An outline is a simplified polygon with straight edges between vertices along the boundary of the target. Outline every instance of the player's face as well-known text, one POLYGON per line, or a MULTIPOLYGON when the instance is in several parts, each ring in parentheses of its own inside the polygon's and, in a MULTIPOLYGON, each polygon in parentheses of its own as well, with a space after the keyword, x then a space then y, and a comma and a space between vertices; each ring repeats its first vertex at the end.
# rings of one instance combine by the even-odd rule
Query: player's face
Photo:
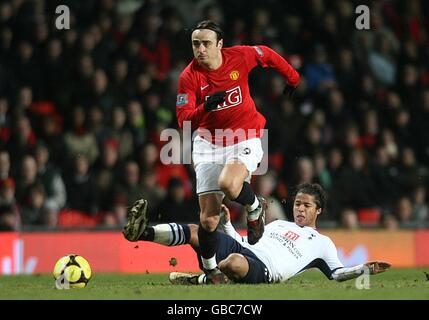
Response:
POLYGON ((293 209, 294 219, 295 223, 300 226, 304 226, 315 227, 316 220, 319 213, 320 215, 321 209, 317 205, 315 201, 315 196, 303 193, 298 193, 295 198, 293 209))
POLYGON ((217 35, 214 31, 207 29, 197 29, 192 34, 192 45, 194 56, 200 64, 204 65, 209 66, 213 65, 217 63, 221 55, 221 50, 223 42, 222 40, 217 41, 217 35))

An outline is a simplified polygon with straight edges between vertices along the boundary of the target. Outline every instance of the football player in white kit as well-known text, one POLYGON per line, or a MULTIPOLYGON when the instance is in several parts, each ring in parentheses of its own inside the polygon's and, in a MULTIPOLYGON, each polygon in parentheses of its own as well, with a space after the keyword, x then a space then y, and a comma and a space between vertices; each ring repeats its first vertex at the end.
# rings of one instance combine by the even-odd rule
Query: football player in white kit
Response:
MULTIPOLYGON (((319 233, 316 228, 316 222, 318 215, 322 213, 326 202, 325 192, 320 185, 307 183, 298 186, 293 205, 294 222, 279 220, 267 224, 262 238, 255 245, 250 245, 247 241, 247 237, 243 237, 237 233, 230 221, 228 208, 222 205, 222 218, 220 224, 224 232, 220 232, 220 242, 216 256, 219 260, 218 265, 227 280, 238 283, 265 283, 282 282, 310 268, 318 268, 330 280, 342 281, 355 278, 367 271, 368 274, 376 274, 390 269, 390 263, 374 261, 348 268, 344 267, 338 258, 336 247, 330 238, 319 233)), ((190 244, 198 254, 198 226, 191 224, 187 225, 173 223, 156 225, 152 227, 147 227, 147 219, 143 218, 137 225, 141 230, 142 235, 139 240, 151 241, 166 245, 190 244)), ((170 274, 170 281, 175 284, 206 284, 205 274, 198 275, 186 273, 174 272, 170 274)), ((141 205, 142 216, 146 217, 147 201, 141 205)))

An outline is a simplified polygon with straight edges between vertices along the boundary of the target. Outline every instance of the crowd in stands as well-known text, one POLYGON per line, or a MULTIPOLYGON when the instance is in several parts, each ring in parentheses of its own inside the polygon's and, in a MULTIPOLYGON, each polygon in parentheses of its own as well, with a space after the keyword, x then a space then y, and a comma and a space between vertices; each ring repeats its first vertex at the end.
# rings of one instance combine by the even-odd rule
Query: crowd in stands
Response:
MULTIPOLYGON (((252 181, 256 193, 269 199, 268 221, 291 218, 290 196, 295 185, 310 181, 320 183, 329 193, 328 207, 320 218, 320 222, 351 229, 367 226, 382 226, 389 229, 429 226, 429 2, 422 0, 375 1, 329 0, 279 1, 237 0, 233 1, 103 0, 5 0, 0 2, 0 230, 15 230, 41 226, 46 228, 104 226, 118 228, 125 222, 127 207, 142 196, 149 200, 151 221, 198 221, 198 200, 195 194, 195 172, 190 164, 165 165, 158 158, 164 143, 159 137, 163 129, 177 127, 175 109, 177 81, 182 70, 192 59, 190 36, 192 27, 200 20, 211 19, 219 23, 225 31, 225 46, 262 44, 270 46, 289 61, 302 74, 302 82, 292 100, 283 96, 284 80, 275 70, 255 69, 250 76, 251 93, 259 110, 267 119, 269 146, 269 170, 265 175, 257 176, 252 181), (370 30, 358 30, 355 25, 357 4, 367 4, 370 9, 370 30), (67 5, 70 9, 70 29, 56 29, 57 5, 67 5)), ((234 222, 243 223, 242 207, 229 201, 234 222)))

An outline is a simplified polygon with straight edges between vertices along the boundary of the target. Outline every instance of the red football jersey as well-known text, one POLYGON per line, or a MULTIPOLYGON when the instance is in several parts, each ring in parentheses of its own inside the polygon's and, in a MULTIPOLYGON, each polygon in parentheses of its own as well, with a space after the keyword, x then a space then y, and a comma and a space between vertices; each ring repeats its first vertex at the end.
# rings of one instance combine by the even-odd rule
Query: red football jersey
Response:
MULTIPOLYGON (((222 64, 218 69, 211 71, 202 68, 195 59, 184 69, 179 80, 176 110, 179 127, 183 127, 183 121, 191 121, 192 129, 207 129, 212 135, 212 143, 225 143, 224 137, 221 142, 215 136, 215 129, 229 129, 233 131, 239 130, 251 133, 256 133, 256 138, 261 136, 260 131, 264 128, 266 121, 263 115, 258 112, 249 91, 248 78, 250 71, 258 65, 273 68, 283 75, 287 83, 293 86, 297 86, 301 80, 297 71, 282 57, 271 49, 265 46, 234 46, 221 49, 222 57, 222 64), (204 102, 210 95, 220 91, 226 91, 225 102, 212 112, 204 112, 204 102)), ((244 139, 255 137, 250 135, 244 139)))

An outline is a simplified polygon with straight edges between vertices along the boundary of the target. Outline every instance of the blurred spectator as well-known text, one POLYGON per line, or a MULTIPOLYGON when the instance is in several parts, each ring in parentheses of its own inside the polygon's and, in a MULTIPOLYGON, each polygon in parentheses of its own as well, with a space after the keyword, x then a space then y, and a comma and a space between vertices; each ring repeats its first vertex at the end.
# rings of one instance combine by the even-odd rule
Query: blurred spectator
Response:
POLYGON ((399 172, 397 167, 389 156, 387 148, 383 146, 379 146, 375 152, 375 157, 374 161, 370 165, 370 170, 376 187, 375 190, 375 194, 378 204, 383 208, 390 210, 392 207, 393 200, 399 196, 399 190, 397 180, 399 172))
POLYGON ((66 207, 72 210, 76 210, 89 215, 95 215, 98 209, 97 202, 94 178, 90 170, 90 164, 86 155, 82 154, 78 154, 73 159, 72 168, 64 174, 64 179, 66 187, 67 195, 66 207))
POLYGON ((119 158, 122 160, 129 158, 132 154, 134 150, 134 138, 132 133, 126 126, 126 113, 122 107, 114 107, 112 113, 112 123, 108 134, 110 139, 114 139, 117 143, 118 150, 119 154, 119 158))
POLYGON ((131 95, 132 89, 130 85, 128 76, 129 74, 129 69, 128 62, 124 59, 119 59, 114 62, 113 71, 111 78, 111 85, 109 90, 111 93, 115 104, 124 104, 131 95))
POLYGON ((12 207, 5 205, 0 205, 0 231, 18 231, 19 221, 19 219, 12 208, 12 207))
POLYGON ((160 30, 161 22, 160 17, 153 12, 145 12, 140 15, 138 27, 135 31, 140 37, 141 43, 139 52, 143 60, 147 61, 149 63, 153 63, 156 69, 154 76, 159 80, 164 80, 170 68, 170 56, 171 52, 169 44, 166 41, 161 35, 160 30))
POLYGON ((73 109, 72 116, 72 127, 64 133, 64 138, 65 148, 69 159, 73 159, 76 155, 80 154, 85 155, 85 157, 91 165, 95 161, 99 154, 99 152, 95 136, 89 132, 85 128, 85 120, 86 116, 85 112, 83 108, 78 106, 73 109))
POLYGON ((414 152, 411 148, 407 147, 402 150, 401 155, 399 167, 399 173, 397 181, 401 192, 401 194, 411 194, 413 190, 417 188, 421 184, 424 179, 423 173, 419 165, 416 161, 414 154, 414 152))
POLYGON ((16 185, 15 181, 11 178, 6 178, 0 182, 0 205, 5 205, 10 206, 14 208, 14 211, 18 211, 18 208, 16 203, 15 194, 15 189, 16 185))
POLYGON ((376 43, 373 48, 370 49, 368 58, 369 60, 369 65, 374 76, 382 85, 389 86, 393 85, 395 80, 397 70, 394 61, 394 57, 390 56, 391 49, 391 45, 388 39, 381 35, 375 39, 376 43))
POLYGON ((63 166, 67 158, 65 154, 65 149, 64 136, 61 125, 62 119, 49 116, 45 116, 43 119, 41 131, 40 138, 47 145, 50 152, 50 160, 58 166, 63 166))
POLYGON ((97 197, 97 202, 100 210, 105 211, 110 210, 113 204, 114 187, 115 183, 121 176, 121 164, 118 151, 119 147, 118 142, 114 139, 107 139, 104 143, 101 150, 101 156, 94 165, 94 175, 97 197))
POLYGON ((14 67, 13 80, 16 84, 20 86, 27 85, 32 89, 37 99, 41 97, 41 87, 42 83, 40 81, 42 72, 37 60, 37 56, 35 56, 34 47, 29 41, 25 40, 21 40, 16 47, 17 51, 16 59, 14 59, 14 67))
POLYGON ((335 87, 336 83, 335 73, 332 65, 328 62, 326 49, 323 45, 319 44, 314 47, 314 51, 313 61, 306 66, 305 72, 305 76, 308 82, 308 88, 311 90, 315 90, 320 92, 324 92, 335 87))
POLYGON ((20 161, 25 154, 31 153, 32 149, 35 145, 37 141, 36 135, 31 125, 29 118, 24 115, 20 115, 15 119, 13 123, 11 139, 7 142, 7 149, 11 157, 11 160, 16 163, 20 161))
POLYGON ((50 211, 57 212, 65 206, 66 200, 66 191, 64 182, 60 173, 56 167, 50 162, 50 154, 48 149, 46 145, 42 143, 38 143, 35 149, 35 158, 37 166, 37 177, 43 186, 45 193, 45 207, 50 211))
POLYGON ((155 221, 164 222, 178 221, 183 222, 194 222, 198 221, 199 214, 199 210, 195 201, 185 199, 185 191, 181 180, 176 178, 172 178, 168 183, 167 192, 166 196, 160 203, 156 211, 155 221))
POLYGON ((399 224, 397 219, 394 215, 390 214, 384 216, 382 221, 382 225, 386 230, 391 231, 395 231, 399 228, 399 224))
POLYGON ((0 150, 0 181, 3 181, 10 176, 10 172, 11 166, 9 153, 5 150, 0 150))
POLYGON ((328 170, 325 155, 321 152, 319 152, 314 155, 313 159, 315 174, 315 182, 320 184, 324 189, 326 192, 330 192, 333 183, 330 171, 328 170))
POLYGON ((412 215, 415 220, 421 222, 428 221, 429 219, 429 207, 427 203, 427 196, 426 198, 427 191, 425 187, 421 185, 414 190, 412 196, 412 209, 413 213, 412 215))
POLYGON ((402 227, 415 226, 414 222, 415 222, 413 215, 412 206, 411 200, 407 196, 403 196, 399 198, 395 204, 395 215, 397 218, 400 226, 402 227))
POLYGON ((378 116, 375 110, 369 108, 364 114, 362 127, 363 127, 362 133, 359 138, 359 146, 363 147, 370 151, 372 151, 375 146, 377 142, 379 131, 378 116))
POLYGON ((57 212, 53 212, 46 208, 45 198, 45 194, 42 184, 36 183, 29 188, 25 197, 25 201, 22 203, 20 211, 21 215, 22 226, 36 225, 40 225, 55 226, 57 221, 56 220, 56 216, 57 212))
POLYGON ((418 103, 416 107, 415 113, 412 117, 412 121, 411 130, 414 137, 418 137, 418 139, 414 139, 413 144, 415 147, 416 155, 422 164, 425 163, 425 164, 429 163, 429 131, 427 129, 429 122, 429 89, 425 89, 422 93, 418 103))
POLYGON ((149 216, 154 217, 156 216, 156 210, 160 202, 165 196, 165 190, 159 187, 157 183, 157 177, 155 171, 144 171, 141 178, 142 182, 141 194, 141 198, 148 200, 149 204, 148 210, 149 216))
POLYGON ((10 119, 8 111, 9 111, 9 105, 8 100, 4 97, 0 97, 0 146, 1 148, 5 147, 7 142, 10 138, 11 133, 10 128, 10 119))
POLYGON ((140 169, 138 165, 135 161, 129 160, 124 164, 122 174, 122 179, 120 179, 118 183, 115 184, 114 189, 114 198, 121 197, 126 200, 127 206, 131 206, 134 202, 141 198, 141 194, 140 175, 140 169))
POLYGON ((359 222, 357 213, 354 209, 350 208, 345 208, 341 213, 341 225, 344 229, 349 230, 355 230, 359 228, 359 222))
POLYGON ((34 157, 30 155, 25 155, 22 159, 20 163, 19 172, 17 180, 16 189, 16 196, 17 202, 21 205, 26 201, 25 197, 29 194, 29 189, 34 185, 39 183, 37 175, 37 165, 36 161, 34 157))
POLYGON ((256 186, 257 194, 265 198, 269 204, 266 213, 266 219, 265 217, 266 224, 275 220, 287 220, 287 217, 279 200, 275 197, 274 193, 278 183, 277 179, 277 175, 274 171, 270 170, 264 175, 258 176, 256 181, 257 185, 256 186))
POLYGON ((314 177, 314 167, 313 163, 310 158, 304 157, 300 157, 302 158, 299 158, 296 164, 295 177, 295 181, 291 184, 294 186, 304 183, 309 183, 313 181, 314 177))
POLYGON ((98 106, 93 106, 88 109, 88 119, 86 127, 89 133, 93 134, 96 139, 97 143, 97 145, 101 145, 102 141, 104 141, 106 133, 106 129, 103 110, 98 106))
POLYGON ((58 101, 62 99, 64 94, 62 92, 65 85, 64 83, 67 79, 68 73, 63 72, 62 68, 64 67, 65 63, 63 55, 63 45, 60 39, 54 38, 47 43, 47 46, 43 55, 44 59, 43 64, 43 71, 45 84, 45 88, 43 96, 44 99, 53 99, 54 101, 58 101))
MULTIPOLYGON (((356 84, 358 80, 359 71, 354 60, 354 56, 353 52, 350 48, 346 47, 341 49, 337 52, 338 56, 338 61, 335 66, 335 70, 336 76, 338 80, 338 87, 344 94, 344 96, 349 104, 355 102, 356 98, 360 98, 356 90, 356 84)), ((342 3, 346 3, 343 0, 342 3)))
POLYGON ((142 106, 139 102, 135 100, 131 100, 127 106, 127 122, 133 136, 134 144, 134 149, 139 149, 144 143, 146 138, 145 134, 146 128, 146 121, 145 116, 143 112, 142 106))
POLYGON ((327 122, 333 129, 339 130, 344 127, 344 125, 352 120, 349 111, 346 110, 345 105, 344 96, 342 92, 336 89, 333 89, 329 91, 327 99, 327 109, 326 114, 327 122))
POLYGON ((377 200, 374 198, 375 192, 375 186, 370 174, 365 153, 359 149, 353 149, 349 157, 349 161, 342 172, 341 175, 336 182, 341 193, 338 194, 340 203, 345 206, 348 206, 356 210, 360 208, 370 208, 375 206, 377 200))

